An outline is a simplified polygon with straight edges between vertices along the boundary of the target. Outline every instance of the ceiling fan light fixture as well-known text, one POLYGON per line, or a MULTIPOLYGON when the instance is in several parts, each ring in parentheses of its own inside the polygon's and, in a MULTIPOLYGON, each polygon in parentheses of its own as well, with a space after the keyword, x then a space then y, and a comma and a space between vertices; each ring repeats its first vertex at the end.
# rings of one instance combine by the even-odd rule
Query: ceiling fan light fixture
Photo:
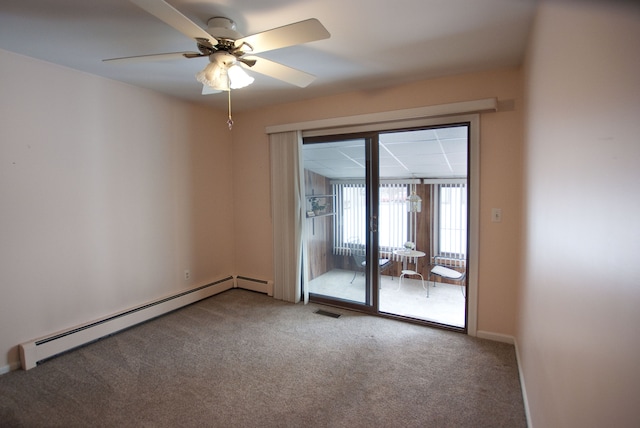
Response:
POLYGON ((220 52, 210 55, 210 62, 203 70, 196 74, 196 78, 199 82, 216 90, 228 91, 231 89, 237 89, 245 87, 253 83, 254 78, 250 76, 238 65, 235 57, 229 53, 223 52, 220 52))
POLYGON ((229 86, 228 77, 226 68, 220 66, 216 63, 209 63, 204 69, 196 74, 197 81, 212 88, 216 90, 220 90, 229 91, 229 86))
POLYGON ((330 34, 317 19, 312 18, 258 33, 245 37, 237 31, 234 21, 226 17, 216 16, 209 20, 206 31, 164 0, 129 0, 139 7, 195 41, 199 52, 184 52, 123 58, 115 58, 111 60, 138 60, 142 58, 153 60, 177 57, 182 58, 196 58, 208 56, 210 63, 194 77, 203 85, 202 95, 223 91, 228 91, 229 113, 228 127, 232 128, 233 122, 231 115, 231 89, 243 88, 253 83, 254 79, 239 67, 239 63, 249 68, 259 64, 255 71, 301 87, 307 86, 315 77, 308 74, 266 59, 258 61, 254 58, 242 58, 247 52, 259 53, 329 38, 330 34))
POLYGON ((253 83, 254 82, 254 78, 250 76, 238 65, 234 63, 227 71, 231 89, 237 89, 245 87, 253 83))

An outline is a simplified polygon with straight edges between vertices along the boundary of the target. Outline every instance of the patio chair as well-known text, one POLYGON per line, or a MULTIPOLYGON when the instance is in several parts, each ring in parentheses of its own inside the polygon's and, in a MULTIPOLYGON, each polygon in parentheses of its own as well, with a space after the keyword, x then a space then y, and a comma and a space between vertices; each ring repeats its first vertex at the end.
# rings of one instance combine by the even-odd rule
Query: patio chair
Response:
MULTIPOLYGON (((352 250, 352 258, 357 270, 354 271, 354 275, 350 283, 353 283, 358 272, 362 271, 364 273, 366 266, 366 259, 365 254, 356 250, 352 250)), ((378 259, 379 265, 379 272, 381 273, 388 269, 392 266, 392 261, 389 259, 383 258, 378 259)))
MULTIPOLYGON (((428 277, 428 281, 430 281, 432 275, 440 276, 441 278, 456 281, 461 281, 463 286, 464 284, 463 282, 466 276, 466 272, 460 272, 450 268, 440 265, 435 265, 430 271, 428 277)), ((463 295, 464 297, 464 290, 463 295)), ((435 281, 434 284, 435 287, 435 281)))

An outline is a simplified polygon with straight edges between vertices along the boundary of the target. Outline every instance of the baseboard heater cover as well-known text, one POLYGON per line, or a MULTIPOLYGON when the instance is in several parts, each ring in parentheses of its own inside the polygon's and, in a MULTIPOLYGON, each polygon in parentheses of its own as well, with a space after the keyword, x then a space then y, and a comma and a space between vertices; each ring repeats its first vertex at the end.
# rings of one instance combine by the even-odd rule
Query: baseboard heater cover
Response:
POLYGON ((269 296, 273 297, 273 281, 269 280, 264 280, 247 277, 246 276, 234 275, 234 288, 241 288, 249 290, 254 291, 265 293, 269 296))
POLYGON ((19 345, 19 350, 22 369, 27 370, 36 367, 38 362, 78 347, 154 318, 232 288, 236 286, 236 277, 229 276, 211 283, 181 292, 144 305, 127 310, 105 318, 28 342, 19 345))

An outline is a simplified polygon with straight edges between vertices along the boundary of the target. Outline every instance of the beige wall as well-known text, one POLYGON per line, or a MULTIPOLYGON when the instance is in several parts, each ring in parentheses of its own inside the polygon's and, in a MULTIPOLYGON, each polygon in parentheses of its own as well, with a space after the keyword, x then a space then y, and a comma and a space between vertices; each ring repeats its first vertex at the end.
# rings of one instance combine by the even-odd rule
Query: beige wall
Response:
POLYGON ((226 114, 196 107, 141 89, 5 52, 0 53, 0 370, 18 365, 17 344, 102 317, 189 287, 232 274, 232 226, 231 138, 225 126, 226 114), (191 281, 184 281, 183 269, 191 269, 191 281))
POLYGON ((524 244, 523 283, 517 339, 532 423, 536 427, 640 427, 640 268, 640 230, 638 224, 640 202, 640 7, 631 8, 630 2, 555 2, 542 3, 532 36, 527 62, 527 128, 524 155, 525 174, 524 244))
POLYGON ((269 156, 265 127, 270 125, 409 108, 494 97, 507 102, 504 111, 481 115, 481 201, 478 330, 508 335, 515 335, 520 207, 520 170, 522 131, 522 72, 517 68, 426 81, 373 92, 358 92, 234 114, 234 130, 226 130, 226 114, 185 104, 148 91, 0 51, 2 146, 2 199, 0 277, 0 353, 0 366, 17 363, 17 344, 149 301, 183 288, 235 273, 261 279, 273 279, 269 181, 269 156), (46 70, 50 84, 35 88, 36 68, 46 70), (503 208, 504 220, 501 224, 490 223, 491 207, 503 208), (183 269, 192 269, 192 281, 183 281, 183 269))
POLYGON ((520 70, 512 69, 426 81, 373 92, 358 92, 283 105, 235 114, 233 137, 234 181, 237 185, 234 191, 236 224, 235 236, 239 244, 236 248, 237 271, 260 278, 273 279, 270 206, 268 137, 265 133, 265 126, 394 110, 494 97, 504 101, 512 100, 516 107, 503 112, 483 114, 481 120, 481 156, 480 251, 478 329, 508 335, 515 334, 517 283, 519 269, 520 193, 522 126, 522 76, 520 70), (503 223, 490 223, 491 207, 503 208, 503 223))

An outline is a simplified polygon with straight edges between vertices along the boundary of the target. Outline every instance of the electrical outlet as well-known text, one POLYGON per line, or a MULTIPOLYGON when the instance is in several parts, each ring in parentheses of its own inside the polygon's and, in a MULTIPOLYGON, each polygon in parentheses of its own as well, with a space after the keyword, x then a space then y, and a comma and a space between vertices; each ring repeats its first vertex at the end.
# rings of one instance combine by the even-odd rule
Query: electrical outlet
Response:
POLYGON ((191 276, 190 271, 191 270, 185 270, 184 273, 184 279, 185 281, 190 279, 191 276))
POLYGON ((494 208, 493 207, 491 216, 492 220, 490 221, 498 223, 502 221, 502 209, 500 208, 494 208))

